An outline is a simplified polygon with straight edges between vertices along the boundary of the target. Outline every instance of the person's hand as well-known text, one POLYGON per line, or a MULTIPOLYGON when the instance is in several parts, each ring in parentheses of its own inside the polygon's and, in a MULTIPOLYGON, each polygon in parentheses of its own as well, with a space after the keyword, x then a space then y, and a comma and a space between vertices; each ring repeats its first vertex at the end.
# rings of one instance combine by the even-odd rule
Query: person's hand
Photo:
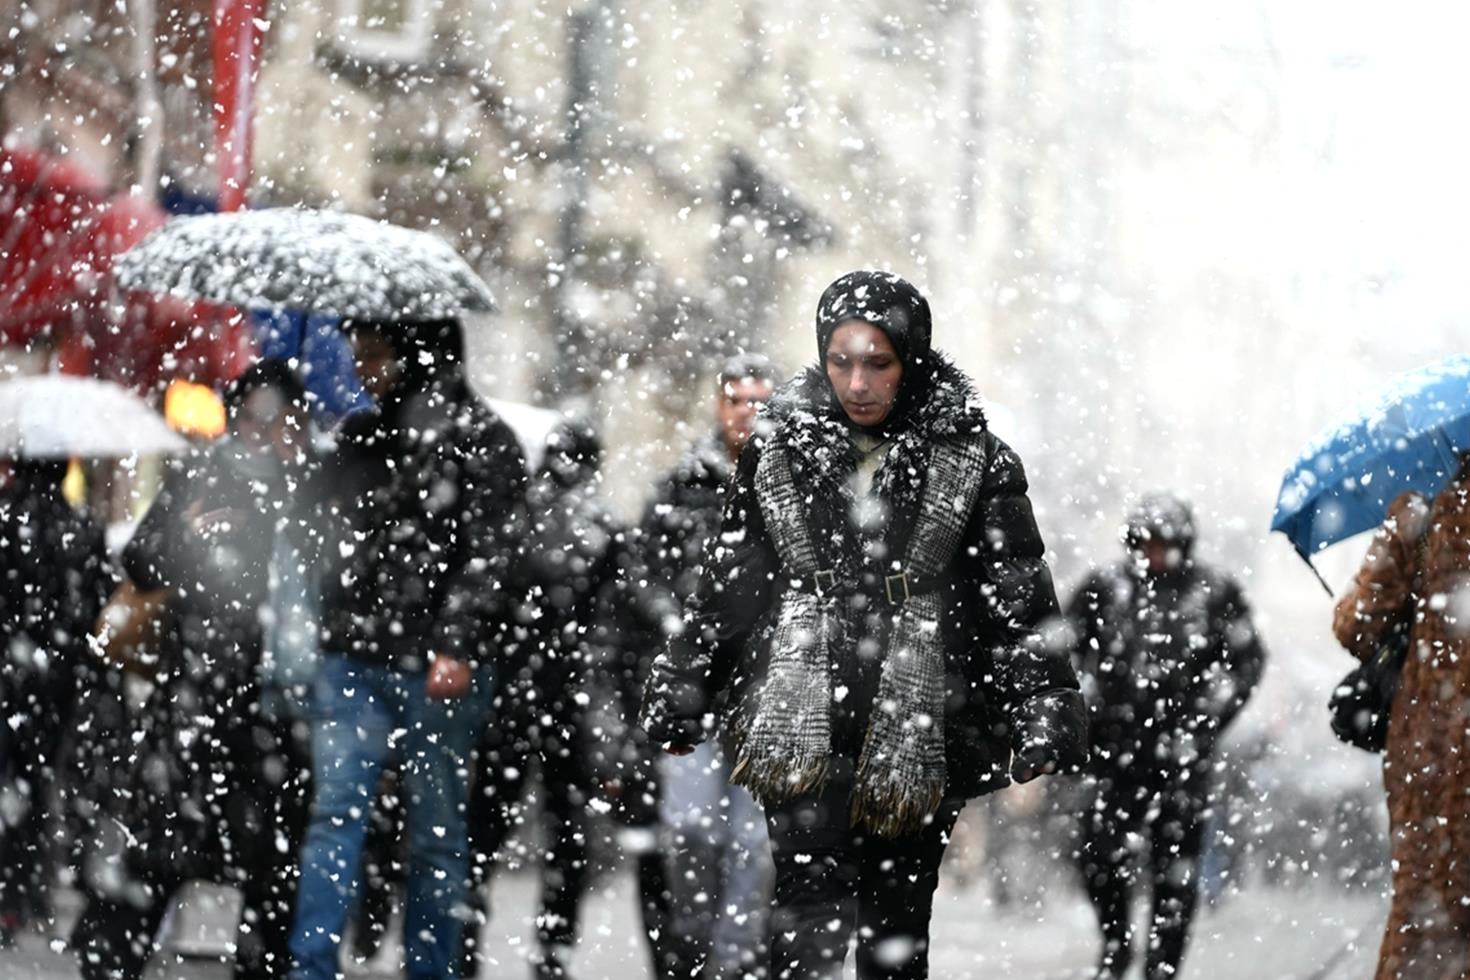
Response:
POLYGON ((425 686, 426 695, 431 699, 438 700, 456 699, 462 696, 469 690, 472 679, 471 671, 468 664, 461 660, 443 655, 437 655, 432 658, 425 686))
POLYGON ((188 524, 192 531, 206 537, 212 537, 234 532, 241 528, 245 516, 243 512, 237 509, 225 507, 204 511, 196 507, 186 514, 188 524))
POLYGON ((695 746, 686 744, 674 743, 673 742, 664 744, 663 749, 667 754, 675 756, 685 756, 690 754, 694 751, 695 746))
POLYGON ((1024 784, 1042 775, 1054 773, 1058 767, 1051 751, 1045 745, 1030 745, 1014 757, 1012 765, 1012 779, 1019 784, 1024 784))

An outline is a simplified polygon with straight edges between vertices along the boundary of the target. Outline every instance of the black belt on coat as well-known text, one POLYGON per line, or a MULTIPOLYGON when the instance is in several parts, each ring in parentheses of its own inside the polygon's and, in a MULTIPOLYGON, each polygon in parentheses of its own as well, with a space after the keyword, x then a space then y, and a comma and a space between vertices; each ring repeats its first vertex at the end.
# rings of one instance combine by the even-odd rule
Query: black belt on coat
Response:
POLYGON ((892 574, 869 570, 854 578, 840 576, 835 570, 823 569, 807 575, 784 574, 783 578, 792 589, 813 593, 819 597, 865 595, 875 599, 884 599, 892 605, 901 605, 905 600, 938 590, 946 581, 945 575, 923 575, 902 570, 892 574))

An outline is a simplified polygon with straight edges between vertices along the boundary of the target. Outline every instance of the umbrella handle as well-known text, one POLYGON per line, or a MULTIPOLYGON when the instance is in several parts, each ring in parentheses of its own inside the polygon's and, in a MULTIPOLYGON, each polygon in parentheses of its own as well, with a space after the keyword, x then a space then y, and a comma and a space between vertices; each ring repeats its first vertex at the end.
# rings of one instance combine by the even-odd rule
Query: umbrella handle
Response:
POLYGON ((1333 591, 1321 574, 1316 568, 1309 557, 1302 553, 1303 559, 1318 581, 1322 586, 1329 598, 1335 598, 1333 591))

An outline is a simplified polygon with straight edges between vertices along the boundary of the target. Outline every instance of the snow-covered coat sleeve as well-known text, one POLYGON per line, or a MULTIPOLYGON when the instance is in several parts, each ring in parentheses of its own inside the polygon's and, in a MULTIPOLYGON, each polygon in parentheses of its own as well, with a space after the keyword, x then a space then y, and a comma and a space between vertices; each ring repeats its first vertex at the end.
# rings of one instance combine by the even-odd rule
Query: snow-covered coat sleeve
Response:
POLYGON ((1400 620, 1412 594, 1417 547, 1428 519, 1428 502, 1421 496, 1406 492, 1392 503, 1386 520, 1374 534, 1362 565, 1356 575, 1352 586, 1335 607, 1333 624, 1334 634, 1340 644, 1361 661, 1371 658, 1388 633, 1400 620))
POLYGON ((1231 578, 1222 583, 1212 619, 1212 635, 1217 638, 1218 657, 1214 663, 1211 712, 1217 731, 1223 731, 1245 706, 1264 672, 1266 651, 1253 621, 1249 604, 1240 585, 1231 578))
POLYGON ((755 490, 755 475, 760 448, 752 443, 742 455, 727 494, 719 532, 708 543, 697 590, 683 613, 684 631, 670 638, 652 666, 645 688, 639 723, 653 742, 695 745, 707 736, 712 720, 707 716, 730 679, 734 662, 772 602, 779 560, 766 529, 755 490))
POLYGON ((433 650, 468 662, 497 655, 505 631, 511 626, 516 598, 515 568, 525 535, 526 466, 520 446, 510 428, 496 417, 469 449, 451 460, 436 457, 443 467, 438 483, 457 486, 457 546, 450 562, 443 602, 434 619, 433 650))
POLYGON ((1061 637, 1069 648, 1073 665, 1079 679, 1084 700, 1089 710, 1089 717, 1095 719, 1103 706, 1098 678, 1102 665, 1102 620, 1107 588, 1105 576, 1094 573, 1080 586, 1066 607, 1064 619, 1066 628, 1061 637))
POLYGON ((1045 550, 1028 495, 1029 486, 1021 460, 1006 444, 990 435, 991 451, 967 538, 973 568, 978 569, 979 602, 988 620, 988 692, 999 704, 1010 724, 1012 748, 1019 755, 1041 751, 1063 772, 1079 768, 1087 758, 1087 722, 1078 682, 1066 647, 1050 641, 1042 634, 1060 615, 1053 581, 1044 557, 1045 550))

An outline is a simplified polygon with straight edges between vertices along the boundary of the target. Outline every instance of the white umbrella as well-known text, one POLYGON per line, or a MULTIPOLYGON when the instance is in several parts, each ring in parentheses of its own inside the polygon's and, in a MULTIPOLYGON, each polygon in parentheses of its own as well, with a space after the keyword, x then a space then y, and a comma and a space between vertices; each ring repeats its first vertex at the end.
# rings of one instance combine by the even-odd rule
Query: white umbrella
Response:
POLYGON ((163 418, 143 401, 117 384, 102 380, 60 375, 35 375, 0 381, 0 456, 36 458, 113 457, 182 452, 188 448, 187 441, 169 429, 163 418))

